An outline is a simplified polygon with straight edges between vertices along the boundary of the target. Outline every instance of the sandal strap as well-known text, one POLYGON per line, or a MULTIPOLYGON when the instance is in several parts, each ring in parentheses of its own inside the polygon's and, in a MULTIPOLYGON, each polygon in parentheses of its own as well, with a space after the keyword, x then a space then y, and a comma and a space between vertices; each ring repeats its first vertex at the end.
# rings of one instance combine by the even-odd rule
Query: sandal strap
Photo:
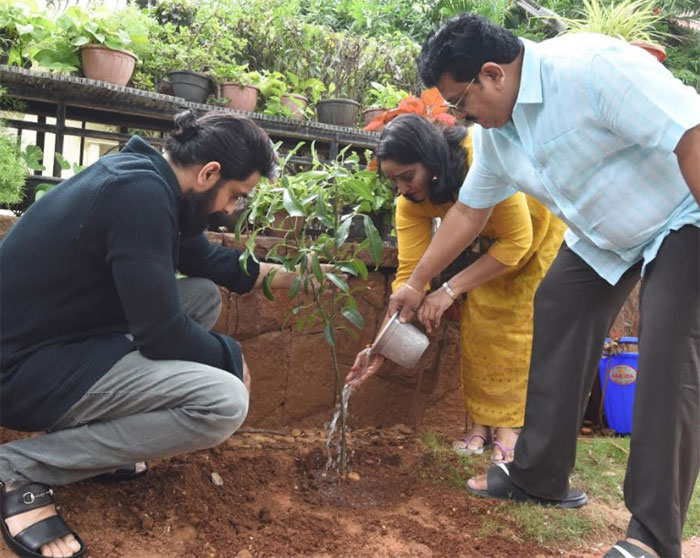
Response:
POLYGON ((464 442, 467 446, 476 438, 480 438, 483 440, 484 446, 488 441, 487 437, 481 434, 477 433, 475 433, 470 436, 466 437, 459 438, 458 441, 460 441, 464 442))
POLYGON ((13 537, 21 545, 34 551, 38 551, 41 547, 50 542, 59 538, 73 533, 62 518, 58 515, 54 515, 29 526, 13 537))
POLYGON ((636 545, 628 542, 624 540, 620 540, 605 554, 604 558, 652 558, 653 555, 636 545))
POLYGON ((29 483, 23 485, 8 492, 3 492, 2 494, 0 511, 3 519, 29 511, 38 508, 46 506, 54 502, 53 495, 53 490, 47 485, 39 483, 29 483))

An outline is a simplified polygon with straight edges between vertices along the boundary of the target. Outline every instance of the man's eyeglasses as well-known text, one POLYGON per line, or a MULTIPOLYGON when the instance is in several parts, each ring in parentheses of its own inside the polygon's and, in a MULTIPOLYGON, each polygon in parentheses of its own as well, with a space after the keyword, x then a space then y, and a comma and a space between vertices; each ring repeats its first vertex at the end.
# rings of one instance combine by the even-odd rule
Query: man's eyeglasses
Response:
POLYGON ((447 111, 454 116, 456 112, 465 113, 465 107, 463 106, 466 100, 466 96, 468 92, 471 87, 475 82, 476 78, 473 78, 467 85, 459 98, 456 103, 453 104, 448 102, 445 103, 447 107, 447 111))

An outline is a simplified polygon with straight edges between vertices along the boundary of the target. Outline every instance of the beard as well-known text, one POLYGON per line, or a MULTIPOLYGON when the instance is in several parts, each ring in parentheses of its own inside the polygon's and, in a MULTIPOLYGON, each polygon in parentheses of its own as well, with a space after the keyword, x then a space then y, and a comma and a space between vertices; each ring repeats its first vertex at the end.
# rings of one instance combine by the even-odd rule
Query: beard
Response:
POLYGON ((194 236, 202 233, 207 227, 212 216, 216 215, 219 212, 213 212, 212 209, 217 194, 224 182, 221 178, 211 189, 203 193, 198 193, 190 192, 182 194, 179 200, 179 224, 180 234, 184 236, 194 236))

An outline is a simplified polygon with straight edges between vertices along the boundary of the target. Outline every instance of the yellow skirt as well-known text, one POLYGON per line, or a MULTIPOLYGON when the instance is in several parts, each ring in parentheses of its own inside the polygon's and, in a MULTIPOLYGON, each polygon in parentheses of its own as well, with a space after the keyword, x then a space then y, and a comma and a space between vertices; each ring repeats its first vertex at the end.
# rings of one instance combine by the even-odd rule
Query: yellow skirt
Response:
POLYGON ((461 341, 461 369, 463 393, 467 413, 475 423, 497 427, 518 427, 523 425, 531 351, 533 326, 533 304, 535 292, 555 257, 561 244, 566 226, 537 201, 526 196, 533 226, 533 244, 529 252, 517 266, 482 286, 470 292, 462 306, 460 327, 461 341))

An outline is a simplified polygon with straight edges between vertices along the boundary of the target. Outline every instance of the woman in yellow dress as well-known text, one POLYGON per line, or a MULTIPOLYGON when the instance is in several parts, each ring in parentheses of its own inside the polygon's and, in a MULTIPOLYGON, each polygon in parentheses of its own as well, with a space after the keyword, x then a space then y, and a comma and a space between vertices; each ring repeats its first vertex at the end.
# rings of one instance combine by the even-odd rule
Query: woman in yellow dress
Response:
MULTIPOLYGON (((452 444, 457 453, 481 453, 493 443, 493 462, 511 461, 519 427, 523 424, 532 337, 533 301, 535 291, 557 253, 566 227, 537 201, 521 193, 516 194, 496 205, 481 235, 494 240, 486 252, 427 297, 417 316, 429 329, 438 326, 442 315, 461 294, 469 293, 460 311, 461 371, 465 408, 473 424, 466 436, 452 444)), ((433 218, 443 218, 456 199, 473 157, 471 137, 463 127, 438 129, 419 115, 402 115, 391 121, 382 132, 376 154, 382 173, 395 184, 399 195, 396 205, 396 227, 398 243, 398 271, 391 289, 409 288, 405 283, 430 244, 433 218)), ((366 350, 359 353, 347 380, 352 385, 357 385, 379 369, 385 359, 366 350)))

